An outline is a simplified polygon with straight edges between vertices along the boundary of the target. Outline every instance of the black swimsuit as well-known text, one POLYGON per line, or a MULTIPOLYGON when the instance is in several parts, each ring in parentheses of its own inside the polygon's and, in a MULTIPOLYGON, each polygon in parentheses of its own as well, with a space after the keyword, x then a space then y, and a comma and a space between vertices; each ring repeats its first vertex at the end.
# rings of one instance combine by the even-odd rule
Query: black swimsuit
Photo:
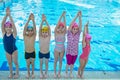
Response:
POLYGON ((6 52, 12 55, 13 52, 17 50, 16 43, 15 45, 16 41, 16 40, 13 36, 13 34, 12 34, 9 36, 6 35, 6 32, 3 38, 3 42, 4 48, 6 52))

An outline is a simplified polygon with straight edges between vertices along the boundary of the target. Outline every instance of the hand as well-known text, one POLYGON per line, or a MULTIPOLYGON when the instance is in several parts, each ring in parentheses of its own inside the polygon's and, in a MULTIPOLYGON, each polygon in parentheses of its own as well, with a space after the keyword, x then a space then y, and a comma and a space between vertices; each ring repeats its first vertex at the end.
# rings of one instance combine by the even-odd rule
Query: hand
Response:
POLYGON ((45 21, 46 19, 46 17, 43 13, 42 15, 42 21, 45 21))
POLYGON ((34 14, 32 12, 30 15, 30 19, 33 20, 34 20, 34 14))
POLYGON ((86 24, 87 27, 89 23, 89 20, 86 24))
POLYGON ((63 11, 62 17, 63 16, 65 16, 66 12, 67 11, 63 11))
POLYGON ((10 16, 10 8, 8 6, 6 10, 6 15, 9 16, 10 16))
POLYGON ((80 10, 78 13, 78 16, 81 16, 82 14, 80 10))
POLYGON ((89 20, 87 23, 88 26, 89 22, 89 20))
POLYGON ((79 10, 79 16, 83 15, 82 14, 81 10, 80 12, 79 10))

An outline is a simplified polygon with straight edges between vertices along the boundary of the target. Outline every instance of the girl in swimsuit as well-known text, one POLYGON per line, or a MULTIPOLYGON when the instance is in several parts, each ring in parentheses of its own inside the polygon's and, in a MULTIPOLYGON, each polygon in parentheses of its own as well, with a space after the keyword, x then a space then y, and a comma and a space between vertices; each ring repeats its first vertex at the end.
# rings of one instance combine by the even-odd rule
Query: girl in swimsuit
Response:
POLYGON ((56 76, 61 77, 61 72, 62 64, 62 60, 65 52, 65 48, 64 44, 65 40, 66 28, 66 21, 65 16, 66 12, 64 11, 61 16, 58 22, 58 23, 55 28, 55 43, 54 56, 55 57, 54 64, 54 77, 58 77, 56 76), (57 76, 56 74, 56 68, 58 60, 59 58, 59 71, 57 76), (63 22, 61 22, 62 16, 63 18, 63 22))
POLYGON ((8 7, 6 10, 6 14, 2 21, 2 25, 1 26, 3 27, 1 27, 3 38, 3 43, 6 54, 6 57, 9 65, 9 69, 10 73, 9 78, 18 78, 19 76, 19 72, 18 68, 19 70, 18 65, 18 53, 16 45, 16 41, 17 31, 13 20, 11 15, 10 14, 10 10, 8 7), (12 63, 12 60, 15 64, 16 68, 16 73, 13 77, 12 63), (5 22, 7 21, 6 20, 9 16, 10 21, 5 22))
POLYGON ((68 77, 68 68, 70 68, 70 77, 72 78, 73 77, 72 72, 74 65, 75 62, 78 54, 78 48, 79 38, 81 31, 82 25, 81 21, 82 23, 81 18, 81 12, 78 12, 77 14, 71 23, 69 29, 68 27, 67 36, 68 42, 67 47, 66 60, 67 58, 66 72, 66 77, 68 77), (75 22, 78 17, 79 25, 75 22))
POLYGON ((88 26, 89 22, 85 25, 83 35, 82 46, 83 50, 82 48, 83 52, 80 56, 80 60, 79 58, 80 62, 79 60, 80 64, 78 72, 78 78, 82 78, 83 74, 83 71, 85 67, 88 60, 88 58, 90 51, 90 44, 91 36, 89 34, 88 30, 88 26))

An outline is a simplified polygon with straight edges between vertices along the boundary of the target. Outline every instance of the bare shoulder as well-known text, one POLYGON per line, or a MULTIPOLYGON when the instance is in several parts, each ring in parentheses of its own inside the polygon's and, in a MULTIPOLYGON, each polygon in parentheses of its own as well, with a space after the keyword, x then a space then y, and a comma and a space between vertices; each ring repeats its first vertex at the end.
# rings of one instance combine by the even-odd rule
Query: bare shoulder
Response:
POLYGON ((17 35, 13 33, 13 37, 16 38, 17 35))
POLYGON ((5 34, 5 32, 3 32, 2 35, 3 37, 5 34))

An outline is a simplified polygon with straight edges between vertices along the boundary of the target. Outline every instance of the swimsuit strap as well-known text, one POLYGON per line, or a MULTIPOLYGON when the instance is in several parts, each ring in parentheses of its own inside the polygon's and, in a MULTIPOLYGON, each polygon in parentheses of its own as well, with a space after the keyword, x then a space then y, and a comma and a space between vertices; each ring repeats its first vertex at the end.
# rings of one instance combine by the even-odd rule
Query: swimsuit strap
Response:
POLYGON ((56 44, 64 44, 65 38, 66 37, 62 36, 60 37, 56 37, 56 41, 55 39, 56 44))

